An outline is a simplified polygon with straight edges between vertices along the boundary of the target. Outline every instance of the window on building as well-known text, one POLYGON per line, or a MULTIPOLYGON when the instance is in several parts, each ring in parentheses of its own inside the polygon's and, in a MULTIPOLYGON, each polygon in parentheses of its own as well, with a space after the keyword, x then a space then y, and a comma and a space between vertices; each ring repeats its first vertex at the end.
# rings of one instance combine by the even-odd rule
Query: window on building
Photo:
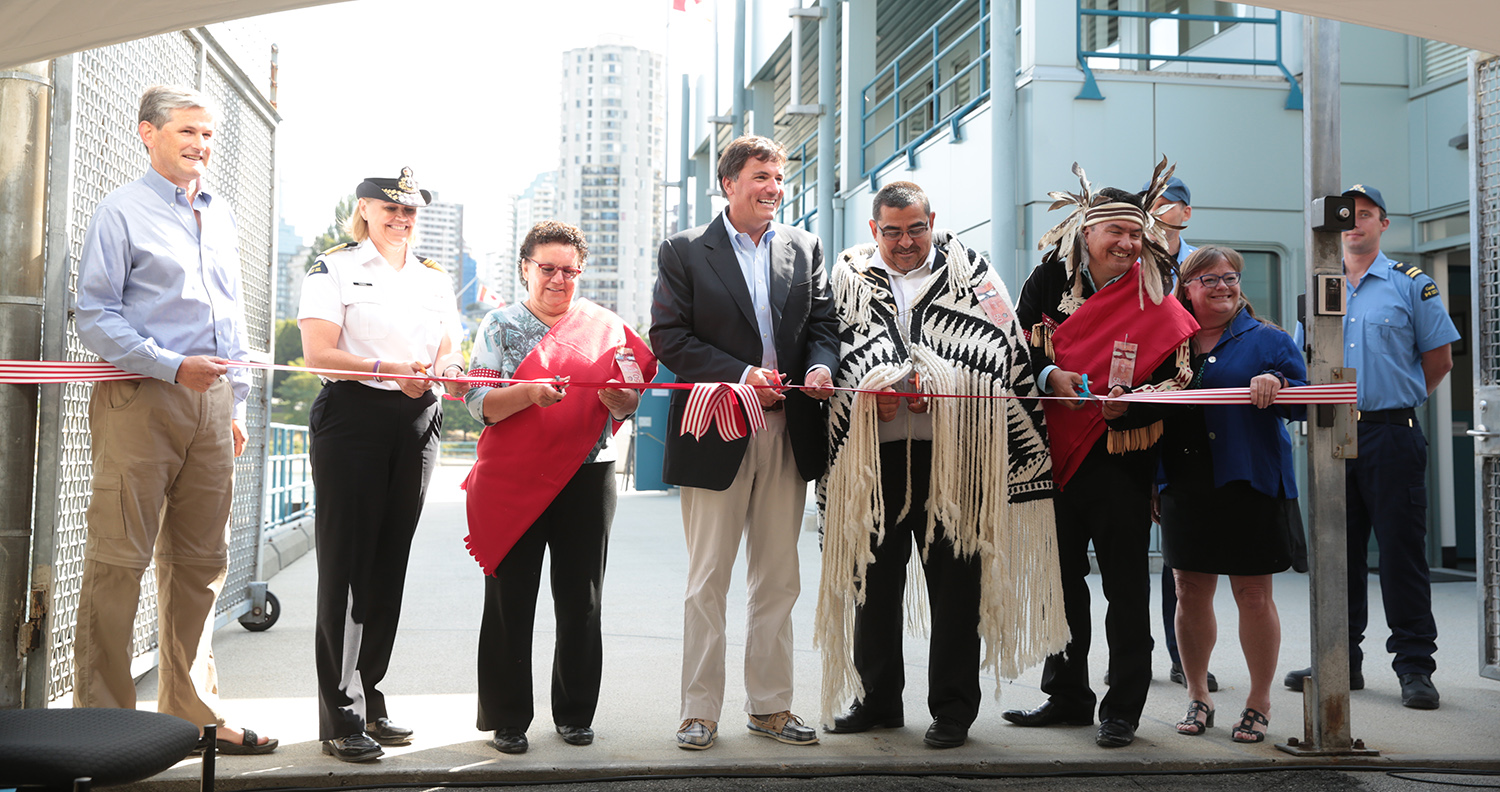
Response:
MULTIPOLYGON (((1152 19, 1147 27, 1148 51, 1153 54, 1177 55, 1185 53, 1237 23, 1195 20, 1152 19)), ((1147 7, 1148 12, 1159 13, 1216 16, 1236 16, 1235 3, 1212 0, 1148 0, 1147 7)), ((1164 62, 1152 62, 1153 67, 1164 62)))
POLYGON ((1461 73, 1466 69, 1467 59, 1470 49, 1444 42, 1422 39, 1420 43, 1419 64, 1419 85, 1423 85, 1451 75, 1461 73))
POLYGON ((1271 251, 1239 250, 1245 261, 1241 284, 1242 295, 1254 308, 1257 315, 1286 328, 1287 324, 1282 317, 1282 268, 1280 255, 1271 251))

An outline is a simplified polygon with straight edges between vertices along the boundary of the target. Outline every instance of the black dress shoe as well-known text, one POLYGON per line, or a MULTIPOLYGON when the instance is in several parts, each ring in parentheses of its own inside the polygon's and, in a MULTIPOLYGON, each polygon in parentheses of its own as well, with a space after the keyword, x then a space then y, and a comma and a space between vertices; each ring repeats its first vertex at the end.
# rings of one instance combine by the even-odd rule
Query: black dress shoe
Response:
POLYGON ((904 716, 900 713, 880 713, 856 701, 845 714, 835 717, 833 725, 824 727, 824 732, 837 734, 860 733, 875 729, 900 728, 904 726, 904 716))
POLYGON ((933 748, 942 749, 955 748, 964 745, 967 739, 968 727, 953 723, 935 719, 924 735, 924 743, 933 748))
POLYGON ((512 754, 518 754, 525 753, 528 748, 528 741, 524 729, 514 727, 498 729, 494 733, 494 737, 489 743, 501 753, 512 754))
MULTIPOLYGON (((1180 663, 1173 663, 1169 673, 1169 681, 1185 686, 1187 685, 1184 672, 1180 663)), ((1206 674, 1207 684, 1207 688, 1209 692, 1217 692, 1220 686, 1211 671, 1206 674)))
POLYGON ((382 745, 405 745, 412 740, 414 733, 412 729, 401 727, 394 724, 386 717, 380 717, 373 723, 367 725, 365 731, 374 741, 382 745))
POLYGON ((586 746, 592 743, 595 735, 591 727, 583 726, 557 725, 556 730, 568 744, 578 746, 586 746))
POLYGON ((1439 694, 1431 680, 1430 675, 1422 673, 1409 673, 1399 675, 1401 687, 1403 707, 1426 710, 1439 709, 1439 694))
POLYGON ((1100 724, 1096 738, 1096 742, 1100 747, 1109 748, 1125 747, 1131 744, 1135 737, 1135 728, 1127 722, 1117 719, 1104 719, 1100 724))
POLYGON ((1029 711, 1016 709, 1003 711, 1002 716, 1005 720, 1020 726, 1031 727, 1042 727, 1060 724, 1072 726, 1088 726, 1093 724, 1093 716, 1091 711, 1079 712, 1068 712, 1062 709, 1049 700, 1038 707, 1029 711))
POLYGON ((330 755, 344 762, 363 762, 375 760, 383 755, 383 750, 374 740, 364 733, 358 733, 344 737, 322 741, 322 750, 324 754, 330 755))
MULTIPOLYGON (((1300 692, 1304 690, 1305 680, 1313 674, 1310 667, 1289 672, 1284 679, 1284 685, 1291 690, 1300 692)), ((1363 690, 1365 686, 1365 681, 1361 671, 1351 669, 1349 676, 1350 691, 1356 691, 1363 690)))

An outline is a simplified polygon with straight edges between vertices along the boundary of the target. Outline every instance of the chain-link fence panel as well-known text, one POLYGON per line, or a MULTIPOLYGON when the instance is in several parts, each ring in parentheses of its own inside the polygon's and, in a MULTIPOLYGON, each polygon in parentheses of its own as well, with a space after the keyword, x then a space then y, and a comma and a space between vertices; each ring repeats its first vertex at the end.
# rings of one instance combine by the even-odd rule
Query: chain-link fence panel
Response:
MULTIPOLYGON (((1500 398, 1500 59, 1492 58, 1476 63, 1473 78, 1474 110, 1472 152, 1476 193, 1473 256, 1473 304, 1476 334, 1471 348, 1475 351, 1475 403, 1479 410, 1477 430, 1493 433, 1500 431, 1499 411, 1494 404, 1500 398)), ((1495 455, 1496 440, 1477 437, 1476 447, 1481 455, 1478 512, 1480 531, 1476 558, 1480 589, 1482 673, 1500 678, 1500 455, 1495 455)))
MULTIPOLYGON (((233 208, 238 226, 248 348, 255 353, 268 353, 271 339, 270 288, 273 261, 273 150, 275 122, 259 93, 240 77, 224 52, 189 30, 73 54, 59 61, 51 158, 68 157, 65 183, 49 184, 49 244, 58 240, 65 249, 48 251, 49 276, 66 279, 71 295, 87 229, 98 203, 113 190, 140 177, 149 166, 147 153, 135 131, 140 97, 145 88, 157 82, 196 86, 221 104, 209 187, 233 208)), ((88 409, 92 385, 75 383, 44 391, 43 399, 58 399, 56 429, 43 439, 56 449, 56 470, 37 471, 37 531, 52 531, 53 573, 45 699, 52 701, 72 691, 74 627, 81 583, 92 465, 88 409)), ((248 610, 248 584, 256 573, 260 539, 268 378, 256 371, 247 420, 249 442, 235 469, 229 575, 218 606, 219 617, 248 610)), ((133 655, 148 662, 158 642, 155 567, 147 569, 135 623, 133 655)), ((61 348, 68 361, 98 360, 78 339, 71 320, 71 305, 55 299, 46 306, 47 334, 63 334, 61 348)))

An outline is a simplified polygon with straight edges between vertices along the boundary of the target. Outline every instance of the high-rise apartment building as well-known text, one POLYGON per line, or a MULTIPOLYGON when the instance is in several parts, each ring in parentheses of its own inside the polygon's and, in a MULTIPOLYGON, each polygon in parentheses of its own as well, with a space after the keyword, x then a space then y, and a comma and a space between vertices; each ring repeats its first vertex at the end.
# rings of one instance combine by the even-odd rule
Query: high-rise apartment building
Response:
POLYGON ((276 273, 274 319, 297 318, 302 283, 305 272, 304 262, 310 250, 293 227, 284 220, 278 220, 277 256, 278 266, 276 273))
MULTIPOLYGON (((524 192, 512 198, 508 245, 502 249, 504 254, 496 274, 498 279, 494 286, 508 302, 524 300, 526 289, 519 276, 518 262, 519 249, 531 227, 538 222, 551 219, 558 219, 556 196, 558 174, 554 170, 537 175, 524 192)), ((590 236, 591 260, 588 266, 593 264, 592 238, 590 236)))
POLYGON ((557 180, 557 218, 580 226, 590 246, 589 261, 577 293, 617 312, 633 327, 644 328, 648 323, 663 208, 660 184, 664 176, 665 78, 662 55, 628 45, 605 44, 567 51, 563 54, 561 162, 557 180))
POLYGON ((432 203, 426 207, 419 209, 416 230, 416 242, 412 250, 418 256, 434 260, 452 277, 455 296, 464 288, 462 255, 464 247, 463 226, 463 204, 440 202, 435 192, 432 203))

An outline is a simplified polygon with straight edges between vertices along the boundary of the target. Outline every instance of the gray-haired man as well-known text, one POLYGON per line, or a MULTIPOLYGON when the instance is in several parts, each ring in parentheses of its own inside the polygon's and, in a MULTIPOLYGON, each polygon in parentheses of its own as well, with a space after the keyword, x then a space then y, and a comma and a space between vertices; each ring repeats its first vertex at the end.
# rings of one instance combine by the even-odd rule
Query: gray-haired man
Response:
POLYGON ((75 707, 135 707, 135 689, 130 671, 132 636, 142 574, 155 558, 159 609, 159 711, 221 728, 217 751, 236 754, 269 753, 278 741, 226 726, 217 706, 217 678, 210 643, 214 606, 225 581, 234 459, 245 448, 244 414, 250 379, 225 363, 245 357, 236 229, 228 202, 202 183, 214 144, 215 116, 210 99, 190 89, 157 85, 143 93, 137 131, 151 158, 146 175, 111 192, 97 206, 78 267, 76 325, 82 343, 105 360, 146 379, 96 383, 90 406, 93 478, 75 642, 75 707))

